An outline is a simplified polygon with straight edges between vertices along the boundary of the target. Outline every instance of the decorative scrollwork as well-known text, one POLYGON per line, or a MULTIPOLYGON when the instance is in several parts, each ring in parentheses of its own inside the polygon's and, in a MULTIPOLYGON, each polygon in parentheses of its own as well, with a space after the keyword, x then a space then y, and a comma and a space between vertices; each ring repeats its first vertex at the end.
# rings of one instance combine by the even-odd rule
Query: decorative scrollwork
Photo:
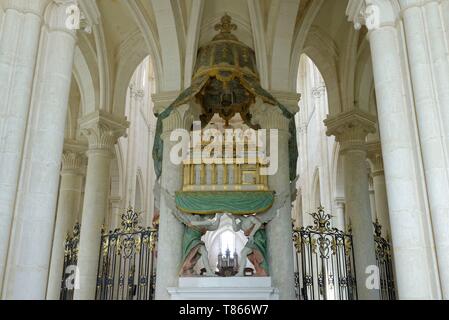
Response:
POLYGON ((394 279, 391 246, 389 240, 382 237, 382 227, 377 219, 373 224, 374 228, 375 251, 376 257, 377 265, 380 271, 381 278, 380 281, 380 294, 382 300, 392 300, 396 299, 395 288, 395 284, 394 279))
MULTIPOLYGON (((74 226, 72 234, 68 233, 65 240, 64 247, 64 255, 63 270, 66 270, 70 266, 76 266, 78 258, 79 251, 80 231, 81 225, 77 222, 74 226)), ((70 288, 66 288, 66 283, 67 273, 63 272, 61 285, 60 298, 62 300, 72 300, 74 291, 70 288)))
POLYGON ((310 230, 317 231, 323 233, 332 231, 331 226, 331 221, 332 215, 324 213, 324 209, 321 205, 318 209, 318 212, 309 214, 313 217, 314 221, 314 226, 310 227, 309 226, 310 230))
POLYGON ((125 233, 129 233, 141 231, 142 228, 139 225, 139 218, 141 214, 140 212, 137 212, 130 206, 124 214, 123 213, 121 217, 122 221, 121 224, 122 228, 121 231, 125 233))
POLYGON ((296 265, 300 279, 297 294, 301 299, 308 300, 334 299, 341 300, 351 300, 357 297, 355 278, 353 273, 355 269, 353 256, 352 241, 352 235, 336 228, 332 228, 331 221, 332 217, 330 214, 326 214, 323 207, 319 207, 317 212, 312 214, 313 220, 313 225, 293 230, 293 243, 296 250, 296 265))
POLYGON ((157 229, 151 228, 144 228, 139 225, 139 218, 141 213, 136 212, 131 206, 121 216, 121 227, 107 233, 102 231, 101 253, 97 279, 96 299, 101 300, 130 299, 131 300, 148 300, 154 298, 154 288, 156 259, 155 250, 157 242, 157 229))

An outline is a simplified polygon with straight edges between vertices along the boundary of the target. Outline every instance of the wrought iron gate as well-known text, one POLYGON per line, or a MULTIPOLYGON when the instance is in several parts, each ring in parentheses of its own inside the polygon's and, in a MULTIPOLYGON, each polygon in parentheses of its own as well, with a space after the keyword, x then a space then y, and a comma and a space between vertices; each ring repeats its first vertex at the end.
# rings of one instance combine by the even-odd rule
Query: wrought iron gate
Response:
POLYGON ((73 230, 72 237, 68 234, 66 238, 64 250, 64 256, 63 271, 61 283, 60 300, 73 300, 74 290, 74 286, 71 279, 71 275, 67 272, 70 266, 76 266, 77 264, 79 247, 80 233, 80 224, 76 223, 73 230))
POLYGON ((376 219, 374 226, 375 234, 374 232, 375 246, 376 258, 377 266, 379 270, 380 288, 380 300, 396 300, 396 296, 393 265, 392 256, 392 252, 389 240, 382 237, 382 227, 376 219))
POLYGON ((295 264, 296 272, 295 276, 297 293, 298 300, 357 300, 357 295, 355 269, 353 256, 352 235, 331 227, 331 216, 325 213, 321 206, 316 213, 311 214, 314 220, 314 225, 293 230, 293 238, 296 254, 295 264))
POLYGON ((154 300, 155 279, 157 230, 152 228, 145 229, 138 225, 139 213, 137 213, 130 207, 126 213, 122 215, 122 228, 103 234, 101 244, 99 265, 97 277, 96 300, 154 300))

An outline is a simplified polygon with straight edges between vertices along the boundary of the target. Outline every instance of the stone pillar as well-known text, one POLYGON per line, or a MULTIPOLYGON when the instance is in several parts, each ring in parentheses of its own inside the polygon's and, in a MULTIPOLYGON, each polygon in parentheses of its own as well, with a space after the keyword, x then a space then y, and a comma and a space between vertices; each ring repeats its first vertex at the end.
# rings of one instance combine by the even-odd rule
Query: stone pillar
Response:
POLYGON ((27 122, 31 97, 33 80, 40 37, 43 11, 50 0, 21 1, 17 0, 2 1, 4 13, 0 38, 0 169, 0 290, 1 290, 5 273, 8 248, 12 225, 12 220, 19 178, 27 122))
POLYGON ((338 228, 340 230, 344 231, 346 230, 345 207, 345 202, 344 198, 336 198, 334 204, 335 210, 335 214, 333 215, 334 227, 338 228))
POLYGON ((433 68, 434 77, 435 91, 439 104, 439 112, 444 133, 446 150, 449 150, 449 111, 447 107, 449 104, 449 69, 448 48, 449 40, 447 31, 449 26, 447 22, 447 15, 445 20, 444 14, 447 10, 449 2, 446 0, 444 4, 437 0, 422 2, 424 9, 422 13, 426 20, 426 28, 427 30, 426 37, 430 52, 431 64, 433 68))
POLYGON ((382 152, 389 205, 397 290, 400 299, 435 299, 440 298, 438 274, 434 257, 432 235, 428 228, 430 224, 425 198, 426 190, 420 174, 420 156, 415 142, 416 131, 411 109, 411 102, 408 98, 407 78, 404 70, 402 41, 400 32, 393 26, 393 22, 385 22, 381 27, 370 31, 369 36, 373 65, 377 102, 378 119, 381 136, 382 152))
POLYGON ((124 119, 107 114, 103 112, 97 111, 80 120, 80 125, 83 135, 88 139, 89 147, 87 154, 88 158, 88 162, 86 176, 86 183, 83 208, 78 258, 79 280, 80 288, 75 290, 74 297, 75 300, 95 300, 96 284, 101 238, 101 230, 104 223, 109 206, 108 205, 110 185, 110 168, 111 160, 114 155, 114 146, 119 138, 125 133, 128 124, 124 119))
POLYGON ((76 39, 74 32, 65 28, 66 2, 53 2, 46 12, 47 24, 43 31, 38 64, 27 131, 28 135, 25 145, 21 168, 20 181, 16 197, 13 229, 9 246, 8 261, 3 290, 3 298, 8 299, 45 299, 46 292, 54 226, 60 169, 64 139, 64 131, 66 122, 72 73, 74 51, 76 39))
POLYGON ((367 172, 368 178, 368 182, 369 186, 368 191, 369 189, 370 208, 371 216, 373 222, 375 222, 377 218, 376 201, 375 197, 375 193, 373 179, 370 173, 371 172, 367 172))
MULTIPOLYGON (((294 268, 293 253, 291 212, 292 208, 291 202, 287 201, 285 205, 279 209, 274 219, 267 224, 268 247, 270 274, 274 287, 279 289, 281 300, 295 300, 294 268)), ((259 124, 262 129, 267 129, 267 135, 270 136, 270 130, 278 130, 278 168, 276 174, 269 177, 269 188, 274 191, 279 195, 290 194, 289 153, 289 148, 288 143, 290 138, 289 127, 289 121, 276 106, 262 104, 264 105, 256 105, 253 109, 253 123, 259 124)), ((270 144, 277 142, 268 140, 270 144)))
MULTIPOLYGON (((171 211, 171 208, 175 205, 167 203, 174 199, 167 199, 166 194, 161 191, 160 204, 160 214, 157 262, 156 300, 167 300, 171 298, 166 288, 178 286, 178 281, 182 255, 182 240, 184 232, 184 225, 178 221, 171 211)), ((169 117, 163 121, 163 130, 162 137, 164 144, 161 183, 161 188, 165 190, 172 195, 182 189, 182 165, 176 165, 170 159, 170 154, 172 147, 179 143, 170 141, 170 136, 173 131, 177 129, 189 130, 193 122, 193 117, 189 105, 184 105, 176 108, 169 117)))
MULTIPOLYGON (((441 127, 446 124, 449 129, 449 122, 445 123, 446 117, 439 115, 449 113, 446 109, 448 106, 440 103, 448 102, 449 89, 446 82, 444 90, 436 86, 435 74, 442 75, 440 71, 432 69, 432 62, 433 51, 429 46, 430 42, 427 35, 438 29, 435 25, 431 30, 427 30, 428 22, 425 18, 425 11, 433 12, 438 11, 438 3, 428 4, 425 10, 420 6, 422 2, 408 0, 404 5, 403 16, 412 84, 419 135, 423 157, 424 170, 432 222, 442 292, 445 299, 449 299, 449 195, 449 178, 448 171, 449 167, 448 150, 449 145, 445 145, 444 134, 441 127), (443 100, 439 101, 440 95, 443 100)), ((448 56, 445 50, 444 57, 439 54, 440 62, 446 62, 440 66, 447 70, 448 56)), ((434 38, 430 40, 444 43, 444 38, 434 38)), ((448 78, 447 74, 439 80, 445 82, 448 78)), ((440 50, 440 45, 435 45, 435 51, 440 50)), ((438 18, 430 13, 431 18, 438 18)))
POLYGON ((377 218, 382 228, 385 232, 384 236, 391 235, 388 203, 387 194, 384 171, 380 143, 379 142, 368 145, 368 157, 372 165, 372 175, 375 198, 375 205, 377 214, 377 218))
POLYGON ((345 202, 347 214, 351 221, 353 233, 353 241, 355 265, 357 278, 357 284, 358 298, 362 300, 372 300, 379 299, 379 291, 374 289, 367 288, 366 284, 367 276, 366 271, 368 267, 376 265, 373 223, 371 213, 368 186, 367 163, 366 164, 367 154, 365 140, 368 134, 375 132, 375 118, 358 110, 353 110, 335 117, 328 118, 325 122, 328 128, 328 135, 334 135, 341 146, 341 152, 343 164, 344 176, 345 202))
POLYGON ((61 281, 63 273, 64 253, 66 235, 72 231, 77 219, 78 213, 80 210, 80 205, 83 177, 83 157, 81 153, 67 149, 63 154, 61 175, 57 213, 55 229, 54 233, 47 293, 47 300, 59 300, 61 285, 61 281))

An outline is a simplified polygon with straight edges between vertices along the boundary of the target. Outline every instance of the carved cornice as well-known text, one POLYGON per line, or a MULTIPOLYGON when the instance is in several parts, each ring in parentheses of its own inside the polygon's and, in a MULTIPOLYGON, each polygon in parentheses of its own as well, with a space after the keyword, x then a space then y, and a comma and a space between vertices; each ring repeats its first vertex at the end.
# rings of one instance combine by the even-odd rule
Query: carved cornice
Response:
POLYGON ((329 136, 335 136, 337 141, 341 144, 341 150, 343 151, 351 149, 357 149, 366 150, 366 146, 365 141, 368 134, 376 132, 376 117, 370 114, 357 110, 353 110, 348 112, 326 119, 324 124, 328 127, 327 134, 329 136))
POLYGON ((112 153, 115 145, 119 137, 125 136, 127 128, 129 127, 129 122, 123 117, 118 117, 101 111, 97 111, 79 120, 82 135, 87 138, 89 146, 89 151, 98 150, 108 151, 112 153))

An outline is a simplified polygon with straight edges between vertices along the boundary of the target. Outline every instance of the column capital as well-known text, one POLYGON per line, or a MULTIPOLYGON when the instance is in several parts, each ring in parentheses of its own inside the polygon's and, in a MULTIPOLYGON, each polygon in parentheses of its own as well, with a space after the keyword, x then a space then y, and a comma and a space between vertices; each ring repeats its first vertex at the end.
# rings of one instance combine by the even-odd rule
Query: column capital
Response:
POLYGON ((370 31, 381 28, 383 26, 395 26, 399 18, 399 13, 393 1, 387 0, 350 0, 346 12, 349 21, 354 23, 354 27, 358 30, 365 26, 370 31))
POLYGON ((179 95, 181 91, 169 91, 167 92, 163 92, 157 93, 152 95, 152 101, 154 105, 154 113, 158 114, 164 111, 167 107, 171 105, 179 95))
POLYGON ((434 2, 441 3, 441 0, 399 0, 399 4, 401 8, 402 11, 404 11, 410 8, 415 7, 420 7, 428 4, 434 2))
POLYGON ((113 152, 113 148, 117 142, 119 138, 126 135, 126 131, 129 126, 129 123, 125 117, 116 116, 102 111, 96 111, 79 120, 82 135, 88 139, 89 151, 102 151, 113 152))
POLYGON ((335 136, 337 141, 341 144, 342 151, 350 149, 360 149, 365 150, 366 146, 365 141, 368 134, 376 132, 376 117, 370 114, 357 110, 353 110, 348 112, 340 114, 336 116, 328 117, 324 122, 328 129, 326 134, 329 136, 335 136))
POLYGON ((85 158, 83 154, 71 151, 67 151, 65 150, 63 151, 62 160, 62 164, 61 175, 68 174, 74 174, 81 175, 85 162, 85 158))
POLYGON ((86 162, 85 152, 86 152, 88 148, 87 144, 74 140, 65 140, 62 158, 62 163, 61 174, 76 174, 80 175, 83 174, 83 170, 85 166, 86 162))
POLYGON ((301 99, 301 94, 294 92, 272 90, 271 93, 279 102, 287 108, 290 113, 295 114, 300 111, 299 110, 299 103, 301 99))
POLYGON ((260 98, 256 98, 256 102, 250 109, 252 117, 252 123, 258 125, 263 129, 277 129, 283 131, 287 134, 289 134, 289 130, 290 120, 284 116, 281 110, 276 106, 271 105, 266 103, 260 98))
POLYGON ((0 6, 5 10, 14 10, 23 14, 29 13, 34 14, 38 16, 42 16, 44 12, 46 7, 53 1, 51 0, 35 0, 31 1, 27 0, 5 0, 0 6))
POLYGON ((322 85, 312 88, 312 94, 315 99, 320 99, 325 94, 326 90, 326 86, 325 85, 322 85))
POLYGON ((336 208, 344 209, 345 207, 345 198, 341 197, 338 197, 334 199, 334 201, 336 208))
POLYGON ((372 176, 374 177, 378 175, 383 175, 384 173, 383 161, 382 154, 381 145, 379 141, 374 141, 376 142, 370 142, 366 144, 367 151, 367 155, 368 159, 372 165, 372 176))

